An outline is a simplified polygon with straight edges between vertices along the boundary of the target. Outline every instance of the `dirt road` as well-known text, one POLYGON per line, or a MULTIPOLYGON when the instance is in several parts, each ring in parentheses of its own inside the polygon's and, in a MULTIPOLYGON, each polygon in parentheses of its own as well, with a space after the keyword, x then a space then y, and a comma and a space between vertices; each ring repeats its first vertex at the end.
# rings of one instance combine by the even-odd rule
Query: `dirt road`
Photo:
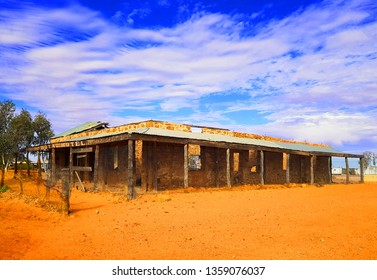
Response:
POLYGON ((284 259, 292 260, 309 259, 377 259, 377 184, 366 184, 311 186, 276 186, 258 190, 257 187, 247 186, 228 189, 191 189, 187 192, 181 191, 142 195, 133 201, 128 201, 121 196, 108 193, 86 193, 73 189, 71 201, 72 214, 68 216, 45 210, 9 192, 0 195, 0 259, 142 259, 191 259, 195 260, 210 259, 284 259))

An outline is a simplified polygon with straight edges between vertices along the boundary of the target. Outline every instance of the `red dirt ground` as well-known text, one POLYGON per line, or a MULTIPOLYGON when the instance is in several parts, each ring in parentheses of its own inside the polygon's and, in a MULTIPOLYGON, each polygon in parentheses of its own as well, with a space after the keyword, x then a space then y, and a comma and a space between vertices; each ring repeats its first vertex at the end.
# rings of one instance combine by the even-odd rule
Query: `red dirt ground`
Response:
MULTIPOLYGON (((122 196, 109 193, 85 193, 78 190, 72 190, 71 204, 72 214, 67 216, 40 206, 43 202, 18 195, 18 183, 8 171, 6 183, 14 190, 0 194, 0 259, 36 259, 40 260, 57 259, 111 259, 186 259, 190 260, 219 259, 286 259, 290 260, 313 259, 377 259, 377 183, 343 185, 341 184, 318 186, 301 185, 260 187, 254 186, 214 189, 193 189, 141 195, 136 200, 128 201, 122 196)), ((25 190, 35 188, 35 182, 27 181, 23 183, 25 190)))

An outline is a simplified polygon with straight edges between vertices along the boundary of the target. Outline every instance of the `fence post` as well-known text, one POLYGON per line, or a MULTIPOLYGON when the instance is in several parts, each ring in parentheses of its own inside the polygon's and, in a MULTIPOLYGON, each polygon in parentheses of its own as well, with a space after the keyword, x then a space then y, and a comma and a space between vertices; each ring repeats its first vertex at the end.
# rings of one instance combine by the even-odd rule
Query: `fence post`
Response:
POLYGON ((61 196, 63 201, 62 210, 63 213, 65 214, 69 214, 70 212, 70 182, 69 184, 70 178, 70 170, 68 169, 62 169, 62 192, 61 196))

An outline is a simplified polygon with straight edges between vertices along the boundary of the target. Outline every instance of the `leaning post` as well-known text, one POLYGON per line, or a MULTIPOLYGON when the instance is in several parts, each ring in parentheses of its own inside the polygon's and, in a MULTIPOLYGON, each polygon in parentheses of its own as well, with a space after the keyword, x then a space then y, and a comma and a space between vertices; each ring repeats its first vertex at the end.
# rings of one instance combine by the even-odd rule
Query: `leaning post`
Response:
POLYGON ((62 211, 63 213, 68 215, 70 212, 70 169, 62 169, 62 191, 61 195, 62 199, 62 211))

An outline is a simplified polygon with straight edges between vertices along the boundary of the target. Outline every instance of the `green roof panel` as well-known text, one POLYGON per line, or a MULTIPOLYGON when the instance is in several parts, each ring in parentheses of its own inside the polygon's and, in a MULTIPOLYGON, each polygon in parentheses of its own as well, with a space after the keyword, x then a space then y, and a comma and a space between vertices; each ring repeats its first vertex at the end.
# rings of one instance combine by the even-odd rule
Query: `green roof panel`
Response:
POLYGON ((66 136, 79 133, 82 132, 95 129, 102 126, 106 126, 108 123, 97 121, 99 122, 87 122, 68 130, 52 137, 53 138, 57 138, 66 136))

